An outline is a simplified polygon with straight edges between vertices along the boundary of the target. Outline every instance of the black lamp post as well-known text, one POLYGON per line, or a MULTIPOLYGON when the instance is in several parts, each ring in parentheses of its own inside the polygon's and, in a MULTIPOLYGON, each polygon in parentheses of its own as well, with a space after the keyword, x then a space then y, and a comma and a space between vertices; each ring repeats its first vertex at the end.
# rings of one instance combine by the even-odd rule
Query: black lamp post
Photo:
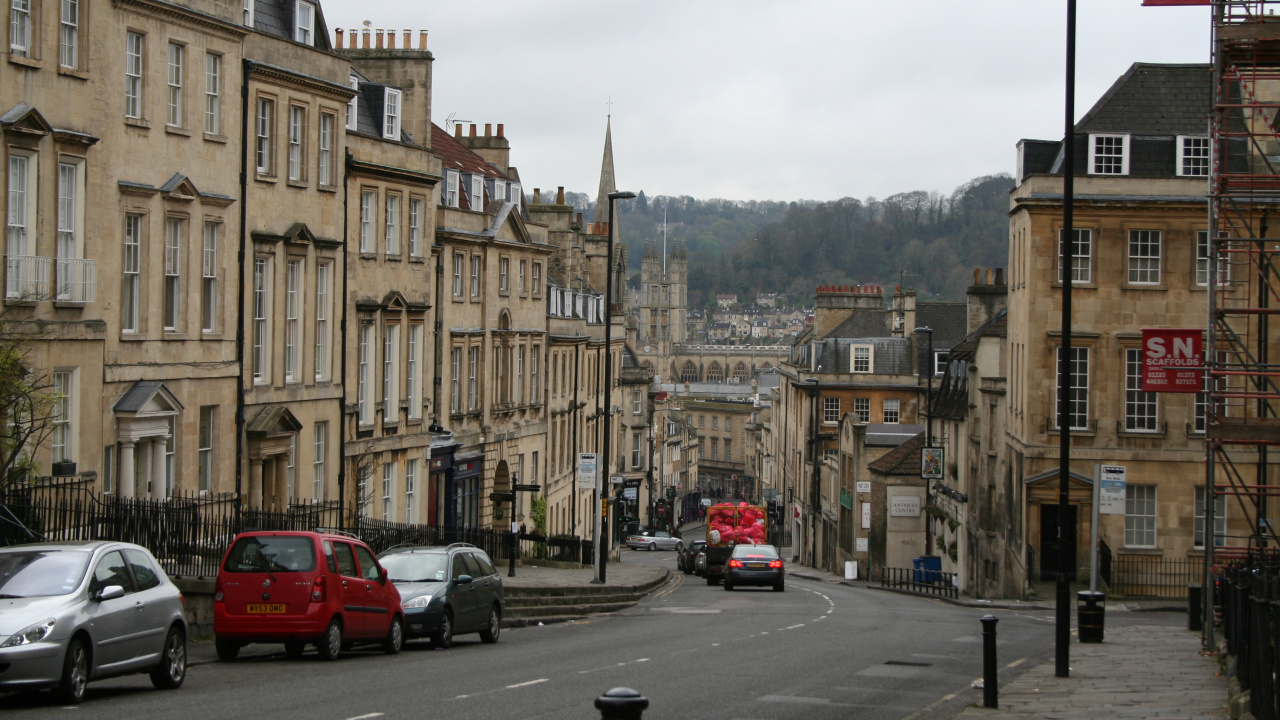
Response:
POLYGON ((810 393, 812 406, 811 415, 811 461, 813 469, 811 487, 811 510, 810 514, 811 536, 811 554, 810 559, 813 567, 818 567, 816 554, 817 540, 817 520, 820 509, 820 478, 818 432, 818 378, 809 378, 806 382, 812 384, 810 393))
MULTIPOLYGON (((927 416, 926 425, 926 448, 932 448, 932 393, 933 377, 935 370, 932 347, 932 329, 926 326, 916 328, 914 332, 926 334, 927 338, 926 367, 927 377, 927 390, 925 411, 927 416)), ((932 519, 926 514, 925 541, 926 539, 925 555, 932 555, 932 519)), ((925 505, 927 509, 931 502, 930 480, 925 478, 925 505)))
MULTIPOLYGON (((612 373, 611 332, 613 311, 614 241, 614 217, 616 200, 636 198, 636 194, 628 191, 616 191, 608 194, 607 263, 605 320, 604 344, 605 348, 605 382, 604 387, 606 412, 603 425, 604 435, 602 446, 602 454, 604 469, 601 480, 601 498, 607 497, 609 489, 609 478, 614 464, 610 452, 611 424, 612 412, 611 395, 613 378, 612 373)), ((599 550, 600 583, 605 583, 609 541, 609 528, 607 522, 601 521, 601 538, 598 538, 599 550)), ((603 512, 604 502, 596 512, 603 512)))

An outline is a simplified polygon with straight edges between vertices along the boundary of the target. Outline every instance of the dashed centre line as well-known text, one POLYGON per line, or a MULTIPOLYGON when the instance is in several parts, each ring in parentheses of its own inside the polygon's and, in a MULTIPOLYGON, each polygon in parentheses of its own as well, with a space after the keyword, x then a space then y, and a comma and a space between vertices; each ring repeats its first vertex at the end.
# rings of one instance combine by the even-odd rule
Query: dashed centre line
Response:
POLYGON ((505 686, 508 689, 512 689, 534 685, 550 681, 546 678, 537 679, 505 686))

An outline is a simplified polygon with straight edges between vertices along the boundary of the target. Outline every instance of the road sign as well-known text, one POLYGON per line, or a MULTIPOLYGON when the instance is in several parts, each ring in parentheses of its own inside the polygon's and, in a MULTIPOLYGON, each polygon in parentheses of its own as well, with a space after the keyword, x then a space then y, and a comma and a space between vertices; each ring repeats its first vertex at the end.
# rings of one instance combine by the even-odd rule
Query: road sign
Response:
POLYGON ((507 493, 501 492, 495 492, 490 494, 489 498, 493 501, 498 502, 514 502, 516 497, 514 492, 507 493))
POLYGON ((1127 470, 1125 466, 1111 465, 1101 465, 1100 470, 1101 477, 1099 499, 1099 514, 1125 515, 1126 481, 1127 470))
POLYGON ((541 486, 537 484, 516 484, 512 486, 514 491, 521 491, 536 492, 541 490, 541 486))
POLYGON ((577 487, 580 489, 596 489, 598 480, 597 467, 597 453, 579 453, 578 457, 577 480, 577 487))
POLYGON ((1203 393, 1203 329, 1142 329, 1142 349, 1143 363, 1142 390, 1146 392, 1203 393))

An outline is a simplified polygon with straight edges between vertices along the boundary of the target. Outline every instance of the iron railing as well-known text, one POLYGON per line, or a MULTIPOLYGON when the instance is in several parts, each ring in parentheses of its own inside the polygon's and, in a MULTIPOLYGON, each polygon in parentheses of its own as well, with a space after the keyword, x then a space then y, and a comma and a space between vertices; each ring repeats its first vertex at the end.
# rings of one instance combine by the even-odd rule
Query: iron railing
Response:
POLYGON ((1148 598, 1179 599, 1188 597, 1188 584, 1202 582, 1204 568, 1203 561, 1198 559, 1175 559, 1156 557, 1119 555, 1111 558, 1109 572, 1109 585, 1111 593, 1129 598, 1148 598))
POLYGON ((1280 685, 1277 681, 1277 673, 1280 669, 1280 557, 1273 556, 1265 562, 1222 568, 1215 576, 1216 599, 1221 616, 1221 629, 1229 654, 1236 658, 1237 677, 1241 690, 1249 692, 1249 710, 1257 720, 1280 720, 1280 685))
POLYGON ((957 573, 926 569, 885 567, 881 571, 881 587, 949 598, 958 598, 957 573))
MULTIPOLYGON (((0 495, 0 546, 42 541, 114 540, 134 543, 148 548, 173 578, 214 578, 224 553, 237 533, 249 530, 312 530, 318 528, 344 528, 355 533, 376 553, 398 545, 443 545, 464 541, 482 549, 496 562, 510 559, 511 534, 493 529, 394 523, 360 517, 344 526, 343 509, 335 502, 293 502, 280 512, 239 507, 233 495, 177 495, 165 498, 125 498, 95 493, 82 484, 66 483, 55 485, 27 485, 0 495)), ((520 556, 532 560, 555 560, 577 563, 590 556, 590 544, 572 536, 545 537, 522 532, 518 537, 520 556)))

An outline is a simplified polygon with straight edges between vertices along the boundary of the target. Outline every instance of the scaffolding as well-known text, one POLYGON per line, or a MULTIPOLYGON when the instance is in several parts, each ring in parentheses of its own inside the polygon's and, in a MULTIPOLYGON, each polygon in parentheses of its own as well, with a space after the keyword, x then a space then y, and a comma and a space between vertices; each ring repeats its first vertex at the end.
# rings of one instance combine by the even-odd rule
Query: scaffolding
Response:
POLYGON ((1268 514, 1280 504, 1280 487, 1269 467, 1280 459, 1280 372, 1280 356, 1270 322, 1280 309, 1280 232, 1272 233, 1280 223, 1280 15, 1280 0, 1215 0, 1213 7, 1213 107, 1211 115, 1210 230, 1197 250, 1197 278, 1210 286, 1205 354, 1205 393, 1199 396, 1206 427, 1206 484, 1202 526, 1196 529, 1205 537, 1206 575, 1217 565, 1274 556, 1279 545, 1268 514), (1227 517, 1244 517, 1246 532, 1219 531, 1227 525, 1217 515, 1225 509, 1227 517))

